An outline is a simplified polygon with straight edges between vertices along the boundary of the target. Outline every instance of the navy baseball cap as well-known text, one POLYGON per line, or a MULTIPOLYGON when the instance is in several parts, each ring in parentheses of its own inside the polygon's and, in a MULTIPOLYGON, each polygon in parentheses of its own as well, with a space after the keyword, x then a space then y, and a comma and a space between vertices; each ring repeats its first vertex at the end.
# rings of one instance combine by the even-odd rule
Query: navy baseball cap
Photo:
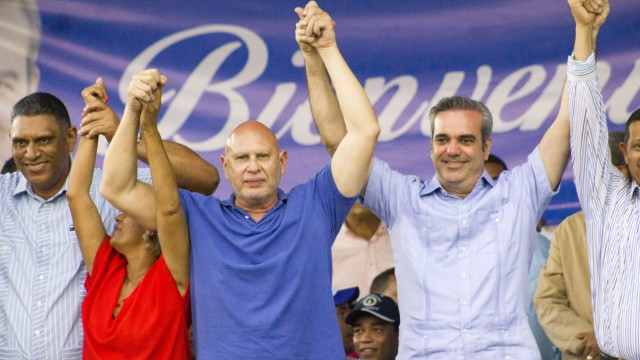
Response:
POLYGON ((345 303, 352 303, 358 298, 359 294, 359 288, 357 287, 348 288, 339 290, 332 288, 333 295, 334 301, 336 307, 345 303))
POLYGON ((368 313, 384 321, 399 325, 400 323, 400 316, 398 307, 394 300, 387 296, 379 294, 369 294, 357 302, 351 312, 346 316, 345 321, 348 325, 353 325, 359 316, 363 313, 368 313))

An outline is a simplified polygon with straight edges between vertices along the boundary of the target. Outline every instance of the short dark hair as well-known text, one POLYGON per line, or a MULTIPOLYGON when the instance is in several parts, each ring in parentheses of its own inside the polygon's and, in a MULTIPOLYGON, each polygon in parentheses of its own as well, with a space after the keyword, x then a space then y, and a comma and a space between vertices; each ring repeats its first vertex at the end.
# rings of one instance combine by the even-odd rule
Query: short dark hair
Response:
POLYGON ((0 174, 5 174, 15 172, 17 171, 17 168, 14 160, 13 157, 10 157, 4 164, 1 170, 0 169, 0 174))
POLYGON ((375 293, 380 294, 384 293, 388 286, 391 276, 395 276, 395 267, 387 269, 377 275, 372 281, 370 288, 370 293, 375 293))
POLYGON ((620 143, 624 141, 625 136, 623 132, 618 132, 610 131, 609 133, 608 142, 610 151, 611 159, 612 164, 617 167, 622 165, 626 165, 623 153, 620 149, 620 143))
POLYGON ((629 139, 630 136, 629 129, 632 123, 637 122, 635 121, 640 121, 640 108, 638 108, 631 114, 625 125, 624 138, 624 142, 627 143, 629 139))
POLYGON ((465 97, 457 96, 443 98, 434 106, 430 110, 429 116, 431 128, 431 135, 433 138, 434 132, 434 127, 435 117, 441 112, 455 110, 467 110, 476 111, 481 114, 482 121, 481 130, 483 145, 486 140, 491 138, 492 128, 493 123, 491 114, 488 108, 482 102, 465 97))
POLYGON ((508 170, 508 168, 504 161, 499 157, 493 154, 489 154, 488 158, 485 162, 485 164, 488 163, 492 163, 497 164, 503 167, 504 170, 508 170))
POLYGON ((53 95, 45 92, 37 92, 26 96, 19 100, 13 107, 11 115, 11 122, 13 123, 14 119, 19 116, 26 116, 49 115, 53 116, 61 127, 65 130, 71 126, 70 118, 66 107, 62 101, 53 95))

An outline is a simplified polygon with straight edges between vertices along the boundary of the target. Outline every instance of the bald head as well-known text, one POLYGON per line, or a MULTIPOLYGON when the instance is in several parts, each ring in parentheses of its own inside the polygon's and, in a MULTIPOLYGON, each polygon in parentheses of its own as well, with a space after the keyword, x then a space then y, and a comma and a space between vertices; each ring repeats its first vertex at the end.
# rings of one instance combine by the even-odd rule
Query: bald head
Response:
POLYGON ((225 153, 228 154, 231 149, 233 149, 236 144, 247 137, 256 137, 261 139, 265 144, 269 144, 274 148, 276 152, 280 151, 279 145, 276 137, 272 130, 263 124, 255 120, 249 120, 239 125, 232 131, 227 140, 225 148, 225 153))
POLYGON ((236 205, 250 213, 256 221, 277 203, 278 197, 278 188, 280 180, 286 169, 287 151, 280 151, 276 136, 269 128, 257 121, 248 121, 238 126, 229 136, 225 149, 225 155, 221 157, 225 177, 229 182, 236 197, 236 205))

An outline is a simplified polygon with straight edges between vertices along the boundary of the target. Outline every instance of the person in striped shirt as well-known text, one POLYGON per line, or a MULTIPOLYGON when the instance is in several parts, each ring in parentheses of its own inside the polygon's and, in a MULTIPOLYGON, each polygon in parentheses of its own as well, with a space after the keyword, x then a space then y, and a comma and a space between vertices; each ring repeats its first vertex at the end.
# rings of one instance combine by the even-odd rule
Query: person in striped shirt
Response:
POLYGON ((640 202, 638 190, 640 186, 640 109, 633 112, 626 123, 624 139, 620 146, 631 176, 624 176, 609 160, 607 119, 597 76, 593 40, 609 9, 606 0, 583 1, 568 1, 576 24, 576 45, 573 56, 568 58, 568 78, 572 157, 576 187, 585 217, 588 247, 595 335, 601 352, 601 359, 640 359, 640 202), (591 7, 600 3, 605 4, 605 10, 599 14, 590 13, 591 7))
MULTIPOLYGON (((78 134, 104 135, 110 141, 120 123, 116 115, 108 106, 95 107, 84 117, 80 132, 71 123, 71 119, 63 102, 52 94, 40 93, 29 94, 14 105, 11 116, 11 128, 12 154, 19 172, 0 175, 0 359, 82 359, 83 332, 80 309, 85 294, 84 285, 86 271, 66 198, 67 180, 71 163, 70 153, 74 149, 78 134)), ((193 152, 179 144, 164 142, 173 165, 184 170, 177 174, 179 186, 212 193, 219 181, 217 170, 193 152)), ((89 191, 106 229, 113 229, 117 210, 97 193, 102 174, 97 168, 89 191)), ((138 145, 138 159, 146 160, 144 141, 138 145)), ((141 179, 151 180, 147 170, 140 173, 141 179)))

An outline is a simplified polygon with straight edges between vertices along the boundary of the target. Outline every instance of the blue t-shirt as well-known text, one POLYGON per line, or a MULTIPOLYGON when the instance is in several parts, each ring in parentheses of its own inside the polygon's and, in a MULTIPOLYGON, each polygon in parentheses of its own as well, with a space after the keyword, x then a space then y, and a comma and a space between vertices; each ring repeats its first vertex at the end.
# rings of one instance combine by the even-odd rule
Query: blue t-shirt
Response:
POLYGON ((279 189, 279 202, 259 222, 255 222, 246 212, 234 205, 235 196, 225 201, 182 190, 180 194, 190 228, 191 246, 191 290, 196 352, 198 359, 298 359, 305 356, 310 359, 336 359, 345 358, 331 290, 331 246, 355 199, 341 196, 332 177, 330 166, 326 166, 307 183, 294 187, 287 195, 279 189))

